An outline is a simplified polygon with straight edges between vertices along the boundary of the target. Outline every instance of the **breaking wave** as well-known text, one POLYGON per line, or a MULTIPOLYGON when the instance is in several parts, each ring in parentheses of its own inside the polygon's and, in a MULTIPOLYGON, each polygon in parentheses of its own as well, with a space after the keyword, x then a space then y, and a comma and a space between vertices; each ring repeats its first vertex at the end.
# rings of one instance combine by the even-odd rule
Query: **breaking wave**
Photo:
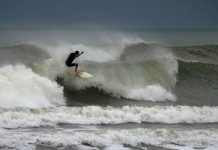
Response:
POLYGON ((57 85, 57 83, 53 82, 48 79, 44 77, 42 77, 35 73, 29 68, 28 68, 23 65, 19 65, 15 66, 8 65, 1 68, 0 69, 0 106, 3 107, 49 107, 53 106, 64 105, 63 88, 57 85))
POLYGON ((86 107, 65 107, 43 108, 39 109, 21 108, 12 108, 14 109, 2 108, 0 110, 1 114, 0 119, 0 127, 5 128, 31 127, 48 126, 55 126, 61 123, 78 124, 116 124, 132 122, 137 123, 147 122, 152 123, 164 123, 168 124, 187 123, 218 123, 218 107, 202 107, 180 106, 166 106, 144 107, 130 106, 126 106, 119 108, 110 107, 90 106, 86 107))
POLYGON ((52 60, 46 61, 35 65, 34 69, 37 73, 41 74, 50 78, 52 76, 53 80, 57 75, 65 80, 61 84, 67 88, 74 90, 78 90, 87 88, 91 87, 95 87, 105 92, 117 97, 123 97, 128 99, 137 100, 162 101, 170 100, 171 101, 175 101, 177 97, 173 94, 173 90, 176 82, 176 77, 178 66, 173 54, 166 48, 156 47, 152 49, 148 49, 147 47, 141 49, 145 50, 140 52, 134 47, 141 47, 141 43, 122 43, 119 45, 107 45, 96 47, 81 45, 74 45, 73 47, 74 49, 85 50, 85 54, 78 59, 80 63, 81 68, 94 75, 94 78, 87 80, 78 79, 71 76, 67 75, 64 69, 64 62, 69 52, 66 47, 58 47, 52 48, 47 47, 47 49, 53 49, 53 51, 50 51, 53 58, 52 60), (135 58, 137 54, 140 59, 136 60, 128 59, 131 58, 135 58), (130 49, 135 52, 135 56, 129 53, 130 49), (63 68, 61 69, 53 69, 55 68, 63 68), (65 51, 62 49, 66 49, 65 51))
POLYGON ((218 147, 217 143, 218 141, 218 133, 217 129, 197 130, 196 129, 192 130, 164 129, 147 129, 140 128, 136 129, 108 130, 94 130, 89 132, 85 131, 79 131, 67 129, 65 131, 59 130, 55 132, 45 132, 40 130, 36 132, 32 131, 24 132, 24 133, 20 131, 6 132, 4 130, 0 130, 0 139, 1 141, 0 146, 6 148, 26 149, 36 149, 36 145, 41 146, 49 147, 55 149, 65 148, 70 149, 130 149, 127 147, 136 146, 145 147, 149 145, 157 146, 159 149, 166 148, 177 148, 184 149, 187 145, 188 148, 192 147, 194 149, 204 149, 207 147, 218 147))
POLYGON ((24 64, 25 66, 29 66, 38 74, 47 78, 53 82, 55 82, 57 76, 61 77, 63 82, 57 82, 69 90, 75 91, 87 88, 94 87, 111 95, 112 96, 121 97, 134 100, 163 101, 169 100, 171 101, 175 101, 176 97, 173 92, 177 79, 177 72, 179 71, 178 77, 182 80, 189 80, 189 78, 194 79, 198 77, 201 82, 203 76, 209 78, 205 85, 209 85, 213 84, 212 87, 217 87, 216 77, 217 65, 204 63, 212 57, 214 62, 217 55, 216 50, 217 46, 213 45, 198 46, 192 47, 178 47, 166 48, 162 46, 154 44, 149 44, 136 39, 134 40, 124 40, 115 44, 111 43, 97 46, 90 46, 81 44, 77 45, 71 45, 67 44, 51 46, 45 45, 39 45, 37 46, 24 44, 1 48, 1 64, 7 65, 9 59, 2 56, 13 57, 11 64, 24 64), (94 78, 87 80, 72 77, 67 75, 65 71, 64 61, 69 53, 69 47, 75 50, 85 50, 85 54, 78 59, 81 68, 94 75, 94 78), (176 59, 180 59, 179 64, 179 68, 176 59), (197 58, 197 62, 195 62, 195 58, 197 58))
MULTIPOLYGON (((76 33, 72 36, 72 31, 66 39, 59 35, 56 41, 49 34, 47 42, 45 36, 40 37, 39 44, 35 38, 23 40, 33 44, 24 44, 0 47, 0 148, 5 149, 126 149, 205 149, 218 149, 218 132, 217 128, 218 120, 217 94, 218 84, 218 58, 218 45, 190 46, 168 47, 146 42, 137 38, 128 38, 128 36, 104 36, 106 42, 102 42, 102 38, 98 39, 90 34, 87 41, 76 33), (65 60, 70 53, 69 48, 80 51, 84 50, 85 54, 76 59, 82 69, 94 75, 94 77, 87 80, 80 78, 73 77, 66 73, 65 60), (126 100, 151 101, 153 102, 139 102, 126 100), (183 106, 191 104, 196 106, 183 106)), ((21 33, 17 39, 23 38, 21 33)))

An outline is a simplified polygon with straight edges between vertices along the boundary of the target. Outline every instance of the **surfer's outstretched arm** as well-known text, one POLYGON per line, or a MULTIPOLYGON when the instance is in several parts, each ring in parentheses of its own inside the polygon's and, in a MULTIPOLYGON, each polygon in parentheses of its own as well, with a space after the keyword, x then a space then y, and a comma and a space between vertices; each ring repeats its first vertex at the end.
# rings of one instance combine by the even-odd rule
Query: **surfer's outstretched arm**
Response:
POLYGON ((84 53, 82 50, 81 53, 76 57, 78 57, 84 53))

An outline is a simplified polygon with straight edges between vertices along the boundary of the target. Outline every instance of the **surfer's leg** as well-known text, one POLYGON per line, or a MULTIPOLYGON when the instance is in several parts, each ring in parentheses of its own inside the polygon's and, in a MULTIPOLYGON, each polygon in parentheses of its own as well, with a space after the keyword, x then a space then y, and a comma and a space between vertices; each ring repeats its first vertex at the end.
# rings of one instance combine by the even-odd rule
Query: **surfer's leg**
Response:
POLYGON ((75 66, 75 73, 77 73, 78 65, 78 63, 72 63, 72 66, 75 66))

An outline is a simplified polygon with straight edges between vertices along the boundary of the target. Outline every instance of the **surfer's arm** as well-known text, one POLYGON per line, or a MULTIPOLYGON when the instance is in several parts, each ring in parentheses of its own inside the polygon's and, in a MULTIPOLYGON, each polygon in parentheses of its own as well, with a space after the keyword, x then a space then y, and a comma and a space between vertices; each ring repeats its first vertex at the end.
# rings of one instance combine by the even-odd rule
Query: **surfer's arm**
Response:
POLYGON ((83 51, 76 57, 78 57, 84 53, 83 51))

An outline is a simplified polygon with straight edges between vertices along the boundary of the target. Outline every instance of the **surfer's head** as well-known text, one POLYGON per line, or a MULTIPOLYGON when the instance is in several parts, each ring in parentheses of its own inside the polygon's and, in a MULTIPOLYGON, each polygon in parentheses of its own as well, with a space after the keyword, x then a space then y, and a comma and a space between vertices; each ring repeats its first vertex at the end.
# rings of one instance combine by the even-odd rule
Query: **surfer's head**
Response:
POLYGON ((79 55, 79 51, 75 51, 75 55, 78 56, 79 55))

